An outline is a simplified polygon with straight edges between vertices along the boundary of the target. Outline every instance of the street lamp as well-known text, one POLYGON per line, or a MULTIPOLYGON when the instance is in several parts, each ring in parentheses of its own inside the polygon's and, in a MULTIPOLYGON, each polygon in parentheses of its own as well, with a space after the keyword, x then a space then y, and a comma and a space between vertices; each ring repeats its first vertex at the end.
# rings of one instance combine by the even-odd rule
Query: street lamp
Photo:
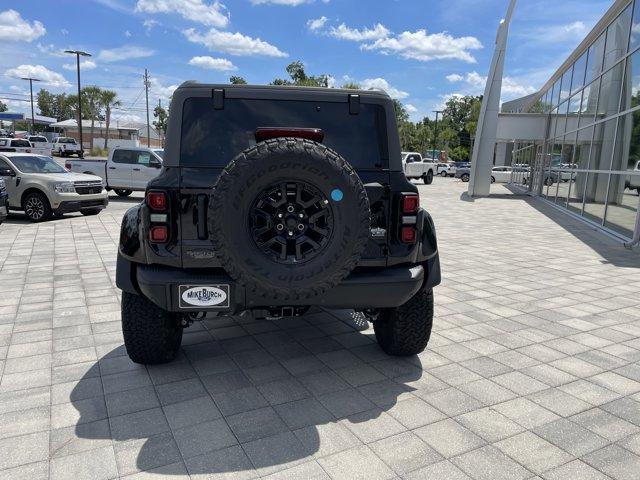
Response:
MULTIPOLYGON (((438 130, 438 115, 444 112, 440 110, 435 110, 432 112, 436 114, 435 122, 433 146, 433 150, 434 160, 438 161, 437 160, 435 158, 435 153, 437 144, 438 130)), ((440 155, 438 152, 438 160, 439 160, 440 155)))
POLYGON ((81 151, 82 153, 83 147, 82 119, 81 100, 81 95, 80 72, 80 56, 90 57, 92 55, 84 51, 72 50, 65 50, 65 53, 72 54, 76 55, 77 65, 77 78, 78 100, 78 120, 79 138, 81 151))
POLYGON ((37 81, 42 81, 40 80, 35 78, 27 77, 21 77, 22 80, 28 80, 30 85, 30 98, 31 106, 32 128, 32 134, 35 134, 35 124, 34 111, 33 94, 33 90, 32 85, 34 81, 39 82, 37 81))

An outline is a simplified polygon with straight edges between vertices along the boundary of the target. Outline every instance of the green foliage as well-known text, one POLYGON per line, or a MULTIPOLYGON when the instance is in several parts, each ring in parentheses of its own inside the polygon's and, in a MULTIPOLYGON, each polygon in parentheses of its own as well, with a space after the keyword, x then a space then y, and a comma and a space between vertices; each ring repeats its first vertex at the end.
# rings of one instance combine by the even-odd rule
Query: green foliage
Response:
POLYGON ((4 102, 0 101, 0 112, 4 112, 7 111, 8 107, 7 106, 4 102))
POLYGON ((69 96, 65 93, 53 94, 42 88, 37 95, 37 105, 41 115, 55 118, 60 121, 74 117, 75 104, 77 101, 73 100, 77 97, 69 96))
POLYGON ((296 86, 319 87, 327 88, 329 85, 329 76, 327 75, 310 76, 306 74, 304 64, 300 61, 294 61, 287 66, 286 70, 290 77, 290 79, 282 79, 276 78, 270 85, 292 85, 296 86))
POLYGON ((165 133, 167 128, 168 116, 169 115, 168 110, 159 105, 154 108, 153 115, 156 120, 152 122, 154 127, 157 130, 162 133, 165 133))
POLYGON ((229 82, 232 84, 240 85, 247 84, 247 82, 243 77, 239 76, 232 76, 229 78, 229 82))

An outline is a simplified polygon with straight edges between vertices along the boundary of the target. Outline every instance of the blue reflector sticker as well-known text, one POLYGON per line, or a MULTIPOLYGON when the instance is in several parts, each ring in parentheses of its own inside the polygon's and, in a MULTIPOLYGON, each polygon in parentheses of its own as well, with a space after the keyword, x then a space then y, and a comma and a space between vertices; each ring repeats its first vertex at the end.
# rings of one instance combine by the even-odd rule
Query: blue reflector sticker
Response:
POLYGON ((332 189, 331 196, 332 200, 338 202, 342 200, 344 195, 343 196, 343 192, 339 189, 334 189, 333 191, 332 189))

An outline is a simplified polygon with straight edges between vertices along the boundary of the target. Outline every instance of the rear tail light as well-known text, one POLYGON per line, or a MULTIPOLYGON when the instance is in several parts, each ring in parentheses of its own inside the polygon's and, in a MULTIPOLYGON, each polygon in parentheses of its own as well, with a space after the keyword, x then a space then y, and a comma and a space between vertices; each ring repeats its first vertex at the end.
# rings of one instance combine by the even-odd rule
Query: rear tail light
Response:
POLYGON ((152 210, 157 211, 163 211, 167 210, 168 206, 167 198, 165 192, 152 192, 147 192, 146 199, 146 203, 152 210))
POLYGON ((322 142, 324 138, 324 134, 323 130, 316 128, 292 128, 270 127, 261 127, 256 129, 255 136, 256 141, 259 142, 270 139, 284 137, 292 137, 312 140, 318 143, 322 142))
POLYGON ((69 171, 71 171, 71 164, 67 162, 66 164, 65 162, 65 169, 69 171))
POLYGON ((149 234, 149 238, 150 242, 155 243, 165 243, 168 239, 168 229, 166 225, 160 226, 154 226, 150 228, 149 234))
POLYGON ((415 227, 416 226, 403 226, 401 229, 401 241, 404 243, 415 243, 417 238, 417 231, 415 227))
POLYGON ((416 214, 419 208, 419 196, 416 194, 402 194, 402 214, 416 214))

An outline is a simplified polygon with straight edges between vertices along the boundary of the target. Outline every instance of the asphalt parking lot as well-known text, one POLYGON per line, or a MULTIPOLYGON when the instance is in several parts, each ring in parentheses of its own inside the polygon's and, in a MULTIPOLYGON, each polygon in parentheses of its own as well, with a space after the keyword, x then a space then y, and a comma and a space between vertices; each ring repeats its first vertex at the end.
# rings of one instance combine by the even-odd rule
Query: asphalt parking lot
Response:
POLYGON ((120 329, 119 296, 114 277, 120 218, 126 209, 141 199, 140 193, 126 200, 112 196, 108 209, 95 217, 72 215, 42 224, 31 224, 14 214, 0 229, 0 479, 212 478, 457 479, 640 479, 640 253, 627 251, 618 243, 542 203, 513 196, 504 186, 494 185, 492 198, 470 201, 461 195, 467 186, 456 180, 436 178, 431 186, 420 185, 422 205, 432 213, 438 229, 444 283, 435 290, 436 314, 430 347, 418 357, 402 359, 385 356, 375 343, 371 327, 350 311, 316 311, 301 318, 259 322, 248 316, 208 318, 186 330, 179 360, 165 366, 143 367, 130 362, 124 351, 120 329))

